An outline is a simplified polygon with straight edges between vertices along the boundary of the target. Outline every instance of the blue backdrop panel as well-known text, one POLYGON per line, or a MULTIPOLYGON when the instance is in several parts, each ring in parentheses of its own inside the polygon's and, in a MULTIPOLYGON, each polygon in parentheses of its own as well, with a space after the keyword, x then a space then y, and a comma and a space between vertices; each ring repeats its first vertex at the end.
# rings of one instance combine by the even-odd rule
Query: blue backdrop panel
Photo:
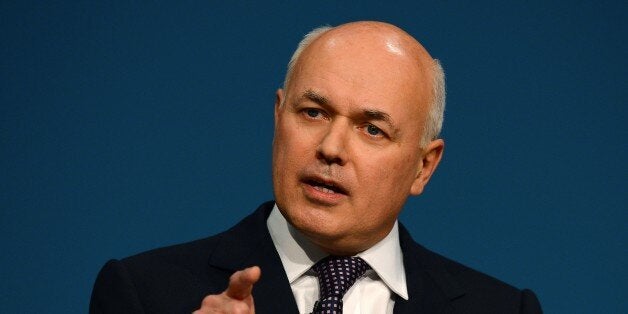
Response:
POLYGON ((424 194, 409 201, 401 217, 417 240, 430 248, 515 285, 535 289, 547 313, 628 313, 627 254, 627 64, 628 8, 623 1, 432 1, 399 1, 394 4, 329 2, 257 4, 222 1, 129 3, 125 2, 72 1, 54 2, 1 1, 0 12, 0 312, 86 313, 93 280, 103 262, 153 248, 191 240, 225 230, 272 196, 270 169, 274 91, 282 85, 286 64, 300 37, 316 26, 369 18, 395 23, 419 39, 443 64, 447 73, 448 97, 444 135, 446 147, 444 160, 424 194))

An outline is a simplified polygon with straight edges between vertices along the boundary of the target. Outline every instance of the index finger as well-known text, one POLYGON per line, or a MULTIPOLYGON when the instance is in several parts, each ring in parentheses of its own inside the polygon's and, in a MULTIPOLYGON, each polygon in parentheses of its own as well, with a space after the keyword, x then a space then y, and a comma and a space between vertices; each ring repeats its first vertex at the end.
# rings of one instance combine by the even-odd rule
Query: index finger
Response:
POLYGON ((251 293, 253 286, 259 279, 261 275, 261 269, 257 266, 253 266, 236 272, 230 277, 229 286, 225 292, 228 297, 233 298, 239 300, 243 300, 252 294, 251 293))

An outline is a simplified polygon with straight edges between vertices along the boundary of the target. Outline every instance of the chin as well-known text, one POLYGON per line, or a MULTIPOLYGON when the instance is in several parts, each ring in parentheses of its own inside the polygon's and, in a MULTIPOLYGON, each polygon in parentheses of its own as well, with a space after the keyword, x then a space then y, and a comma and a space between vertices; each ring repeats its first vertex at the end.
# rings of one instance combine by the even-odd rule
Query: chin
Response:
POLYGON ((341 227, 337 225, 337 222, 342 219, 333 216, 324 208, 319 208, 315 205, 304 204, 306 205, 296 205, 290 210, 287 209, 282 211, 283 215, 289 223, 301 232, 305 234, 309 237, 324 238, 333 238, 341 227))
POLYGON ((331 254, 342 255, 349 255, 357 252, 352 244, 355 240, 350 232, 346 231, 352 226, 342 225, 344 219, 327 214, 324 210, 313 208, 308 208, 306 214, 302 211, 293 215, 284 215, 291 225, 316 245, 325 251, 331 254))

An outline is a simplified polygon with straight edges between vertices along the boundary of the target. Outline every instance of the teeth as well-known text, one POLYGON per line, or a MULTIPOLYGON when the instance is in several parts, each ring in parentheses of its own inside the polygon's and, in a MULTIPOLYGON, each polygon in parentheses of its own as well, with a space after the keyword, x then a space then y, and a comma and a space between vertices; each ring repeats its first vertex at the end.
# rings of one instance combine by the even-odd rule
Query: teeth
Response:
POLYGON ((336 193, 332 190, 325 187, 319 186, 314 186, 314 190, 315 189, 322 192, 330 194, 333 194, 336 193))

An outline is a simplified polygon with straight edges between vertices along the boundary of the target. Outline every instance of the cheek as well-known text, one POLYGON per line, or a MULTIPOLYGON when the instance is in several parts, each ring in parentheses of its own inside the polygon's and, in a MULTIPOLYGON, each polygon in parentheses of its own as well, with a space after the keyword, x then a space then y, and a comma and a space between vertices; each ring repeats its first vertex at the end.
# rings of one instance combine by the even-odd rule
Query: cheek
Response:
POLYGON ((299 171, 302 164, 307 160, 308 154, 311 154, 310 149, 307 138, 303 137, 297 125, 284 124, 278 126, 273 143, 273 170, 275 175, 282 180, 292 179, 294 174, 299 171))
POLYGON ((317 129, 306 127, 297 123, 292 123, 283 126, 280 130, 279 139, 277 143, 279 151, 286 155, 282 157, 294 164, 298 164, 300 161, 302 162, 313 159, 316 154, 316 149, 318 140, 317 129))
POLYGON ((378 158, 374 158, 378 154, 371 154, 368 163, 363 163, 362 172, 363 175, 358 175, 362 184, 369 184, 366 188, 367 192, 371 201, 376 202, 380 204, 385 203, 395 202, 408 196, 416 175, 417 160, 413 155, 407 152, 401 152, 397 151, 396 153, 388 153, 378 158))

